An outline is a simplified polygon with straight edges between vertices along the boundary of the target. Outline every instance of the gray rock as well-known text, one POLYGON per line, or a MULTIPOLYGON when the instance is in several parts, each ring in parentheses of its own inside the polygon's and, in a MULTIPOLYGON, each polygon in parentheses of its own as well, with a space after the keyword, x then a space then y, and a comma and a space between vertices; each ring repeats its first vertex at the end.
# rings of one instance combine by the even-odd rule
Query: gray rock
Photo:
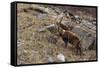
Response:
POLYGON ((52 57, 48 57, 48 62, 51 62, 49 63, 54 62, 54 59, 52 57))
POLYGON ((90 50, 95 50, 96 48, 96 44, 97 46, 96 41, 96 37, 94 37, 92 41, 92 42, 88 48, 90 50))
POLYGON ((65 56, 64 55, 60 53, 60 54, 57 55, 57 57, 58 61, 63 62, 65 62, 65 56))
POLYGON ((96 40, 95 35, 91 33, 87 30, 83 30, 80 26, 75 26, 77 27, 74 27, 72 31, 76 33, 76 35, 77 33, 80 38, 82 42, 82 46, 83 50, 86 50, 90 48, 95 49, 96 44, 96 40), (95 43, 93 43, 93 42, 95 39, 95 43), (93 44, 92 46, 92 42, 93 44))
POLYGON ((41 20, 42 19, 46 18, 47 16, 47 14, 39 14, 38 13, 37 18, 41 20))

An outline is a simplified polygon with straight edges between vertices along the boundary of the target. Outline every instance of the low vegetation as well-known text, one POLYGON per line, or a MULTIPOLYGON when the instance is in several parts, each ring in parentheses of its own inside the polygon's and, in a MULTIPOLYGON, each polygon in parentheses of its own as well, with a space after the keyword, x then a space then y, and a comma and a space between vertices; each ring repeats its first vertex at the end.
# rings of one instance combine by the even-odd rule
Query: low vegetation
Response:
POLYGON ((79 61, 83 61, 96 60, 96 25, 91 24, 93 23, 96 24, 95 17, 96 17, 95 14, 96 12, 94 8, 82 9, 82 7, 76 7, 74 13, 74 8, 73 8, 66 6, 57 6, 47 5, 25 4, 18 4, 17 7, 17 42, 17 63, 18 65, 23 64, 35 64, 57 62, 64 62, 79 61), (69 25, 73 27, 72 31, 77 34, 80 38, 83 44, 82 43, 82 47, 84 54, 85 55, 79 56, 81 55, 76 55, 74 51, 73 53, 73 48, 71 44, 69 42, 67 47, 65 47, 65 44, 61 37, 57 36, 57 32, 56 28, 51 29, 45 29, 44 30, 39 32, 40 29, 43 29, 43 28, 52 24, 54 24, 60 21, 60 19, 58 15, 58 13, 62 13, 64 11, 62 10, 67 10, 74 15, 76 15, 78 19, 76 20, 79 20, 79 18, 83 19, 79 22, 82 22, 77 24, 77 22, 73 21, 71 17, 64 17, 62 21, 62 23, 63 23, 67 26, 69 25), (59 61, 59 59, 57 59, 57 57, 60 53, 61 56, 64 56, 65 61, 59 61), (90 10, 93 10, 93 13, 89 13, 90 10), (91 50, 89 49, 87 48, 91 48, 91 50), (95 41, 95 42, 93 41, 94 39, 95 41), (91 47, 88 46, 92 45, 91 46, 91 47), (94 42, 93 44, 91 43, 94 42), (80 10, 78 9, 80 8, 80 10), (63 9, 64 8, 66 9, 63 9))

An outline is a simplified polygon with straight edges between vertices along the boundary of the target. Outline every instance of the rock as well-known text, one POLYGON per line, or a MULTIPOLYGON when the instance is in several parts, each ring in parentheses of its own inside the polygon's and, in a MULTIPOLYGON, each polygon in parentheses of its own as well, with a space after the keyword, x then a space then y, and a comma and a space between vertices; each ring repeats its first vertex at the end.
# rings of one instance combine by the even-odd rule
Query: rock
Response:
POLYGON ((60 53, 60 54, 57 55, 57 57, 58 61, 63 62, 65 62, 65 56, 64 55, 60 53))
POLYGON ((24 45, 25 41, 20 39, 17 41, 17 46, 20 47, 18 46, 24 45))
POLYGON ((47 14, 38 14, 37 17, 37 19, 41 20, 47 17, 47 14))
POLYGON ((96 25, 96 22, 91 22, 95 25, 96 25))
POLYGON ((96 48, 96 37, 94 37, 92 41, 92 42, 88 48, 90 50, 95 50, 96 48))
POLYGON ((92 24, 93 23, 86 20, 82 20, 81 26, 85 26, 87 28, 91 28, 95 26, 96 25, 92 24))
POLYGON ((37 30, 39 32, 43 32, 47 29, 51 30, 50 31, 54 30, 55 26, 55 24, 50 24, 52 25, 45 26, 37 30))
POLYGON ((28 51, 26 50, 22 51, 25 53, 28 53, 28 51))
MULTIPOLYGON (((79 37, 79 36, 82 43, 82 48, 83 48, 83 50, 87 50, 89 47, 93 46, 92 48, 95 48, 96 45, 91 45, 93 41, 95 36, 96 36, 90 32, 81 28, 81 27, 74 27, 72 31, 75 32, 76 34, 78 34, 79 37), (91 46, 90 45, 91 45, 91 46)), ((97 40, 95 39, 95 41, 97 40)), ((95 43, 96 44, 96 42, 95 43)))
POLYGON ((74 15, 74 17, 78 19, 79 18, 81 18, 77 15, 74 15))
POLYGON ((83 37, 87 35, 89 33, 85 30, 81 29, 81 27, 79 26, 77 26, 75 27, 71 30, 80 36, 78 37, 83 37))
POLYGON ((48 62, 51 62, 49 63, 54 62, 54 59, 52 57, 48 57, 48 62))
POLYGON ((91 28, 92 30, 96 31, 96 26, 95 26, 91 28))
POLYGON ((60 53, 59 55, 58 53, 58 55, 54 57, 55 56, 48 56, 47 62, 51 63, 54 62, 65 62, 65 60, 66 60, 64 55, 60 53))

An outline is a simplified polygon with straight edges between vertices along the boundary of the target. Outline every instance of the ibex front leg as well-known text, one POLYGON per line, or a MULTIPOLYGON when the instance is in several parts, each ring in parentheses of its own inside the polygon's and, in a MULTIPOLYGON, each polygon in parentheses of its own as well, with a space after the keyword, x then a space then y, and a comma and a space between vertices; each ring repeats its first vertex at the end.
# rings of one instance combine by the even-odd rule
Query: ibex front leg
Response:
POLYGON ((68 38, 63 38, 64 44, 65 42, 65 47, 67 47, 68 43, 68 38))

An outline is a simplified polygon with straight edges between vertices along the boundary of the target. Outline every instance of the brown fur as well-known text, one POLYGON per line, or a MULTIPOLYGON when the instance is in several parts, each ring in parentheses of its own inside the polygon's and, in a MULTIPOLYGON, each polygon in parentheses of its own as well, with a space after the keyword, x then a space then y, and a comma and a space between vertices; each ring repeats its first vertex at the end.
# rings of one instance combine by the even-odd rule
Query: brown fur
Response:
MULTIPOLYGON (((68 41, 71 45, 72 43, 73 48, 75 48, 76 54, 80 54, 81 56, 81 43, 79 37, 74 33, 68 30, 61 30, 59 33, 62 39, 64 38, 68 39, 68 41)), ((65 42, 68 42, 66 41, 62 40, 65 42)), ((66 44, 66 46, 67 46, 67 45, 66 44)))

